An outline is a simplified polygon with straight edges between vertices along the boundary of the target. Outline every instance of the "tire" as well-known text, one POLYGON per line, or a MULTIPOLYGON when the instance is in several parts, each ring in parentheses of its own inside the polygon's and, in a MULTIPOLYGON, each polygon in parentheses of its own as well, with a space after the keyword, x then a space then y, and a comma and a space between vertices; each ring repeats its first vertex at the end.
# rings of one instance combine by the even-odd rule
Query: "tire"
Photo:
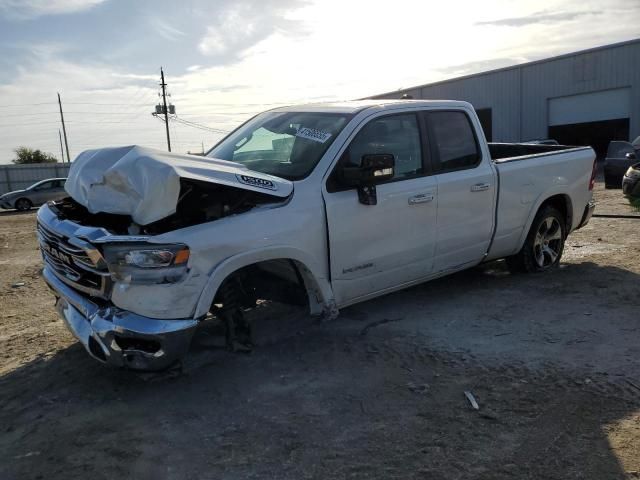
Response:
POLYGON ((216 300, 221 302, 222 306, 217 312, 225 327, 225 332, 227 348, 234 352, 250 352, 254 345, 252 328, 250 323, 244 314, 243 306, 245 294, 240 281, 234 277, 226 280, 221 286, 216 300))
POLYGON ((15 207, 18 211, 27 211, 31 209, 33 205, 31 201, 29 199, 25 198, 21 198, 17 200, 16 201, 14 205, 15 207))
POLYGON ((506 259, 511 272, 539 273, 555 268, 559 263, 563 252, 566 235, 565 219, 559 211, 551 205, 547 205, 538 212, 535 217, 522 249, 515 255, 506 259))

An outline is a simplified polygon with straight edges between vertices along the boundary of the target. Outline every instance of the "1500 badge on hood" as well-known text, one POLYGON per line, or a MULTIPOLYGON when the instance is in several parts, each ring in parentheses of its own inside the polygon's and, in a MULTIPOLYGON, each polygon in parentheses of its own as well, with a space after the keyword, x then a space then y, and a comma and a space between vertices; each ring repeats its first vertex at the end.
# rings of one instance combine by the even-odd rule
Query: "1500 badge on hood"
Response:
POLYGON ((277 186, 273 182, 269 180, 250 176, 237 174, 236 176, 240 182, 251 186, 273 190, 277 190, 277 186))

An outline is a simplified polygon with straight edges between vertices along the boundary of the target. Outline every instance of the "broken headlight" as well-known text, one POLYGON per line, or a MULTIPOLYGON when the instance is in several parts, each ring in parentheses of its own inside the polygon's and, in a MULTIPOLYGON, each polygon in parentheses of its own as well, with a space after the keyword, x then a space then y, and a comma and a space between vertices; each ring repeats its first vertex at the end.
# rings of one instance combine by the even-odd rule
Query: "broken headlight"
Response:
POLYGON ((148 284, 171 283, 181 280, 186 275, 189 256, 189 248, 182 244, 161 245, 133 243, 135 244, 120 244, 104 245, 103 252, 113 281, 135 284, 148 284))

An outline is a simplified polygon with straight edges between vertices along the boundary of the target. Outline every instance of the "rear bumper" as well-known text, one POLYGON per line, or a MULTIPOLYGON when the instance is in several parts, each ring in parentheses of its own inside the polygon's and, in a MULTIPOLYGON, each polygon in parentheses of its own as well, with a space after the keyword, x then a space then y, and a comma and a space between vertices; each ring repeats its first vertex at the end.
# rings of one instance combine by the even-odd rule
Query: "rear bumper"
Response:
POLYGON ((583 227, 588 224, 589 221, 592 216, 595 209, 595 203, 592 199, 587 205, 584 210, 584 212, 580 223, 577 228, 578 229, 583 227))
POLYGON ((90 355, 101 362, 120 367, 127 367, 138 370, 160 370, 169 366, 186 354, 198 321, 193 319, 160 320, 145 317, 121 310, 111 305, 99 306, 61 281, 46 265, 43 271, 43 278, 56 297, 56 309, 71 332, 82 344, 90 355))

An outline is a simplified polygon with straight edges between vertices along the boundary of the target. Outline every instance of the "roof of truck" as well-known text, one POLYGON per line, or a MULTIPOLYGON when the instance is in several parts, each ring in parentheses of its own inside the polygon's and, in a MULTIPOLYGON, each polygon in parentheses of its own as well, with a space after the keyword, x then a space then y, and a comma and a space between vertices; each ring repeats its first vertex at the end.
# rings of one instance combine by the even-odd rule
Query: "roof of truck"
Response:
POLYGON ((363 110, 371 108, 378 108, 383 109, 389 107, 400 105, 405 105, 431 107, 439 106, 458 107, 464 107, 470 105, 466 102, 450 100, 420 100, 398 99, 375 99, 371 100, 362 100, 301 104, 275 108, 270 111, 299 111, 329 113, 357 113, 363 110))

